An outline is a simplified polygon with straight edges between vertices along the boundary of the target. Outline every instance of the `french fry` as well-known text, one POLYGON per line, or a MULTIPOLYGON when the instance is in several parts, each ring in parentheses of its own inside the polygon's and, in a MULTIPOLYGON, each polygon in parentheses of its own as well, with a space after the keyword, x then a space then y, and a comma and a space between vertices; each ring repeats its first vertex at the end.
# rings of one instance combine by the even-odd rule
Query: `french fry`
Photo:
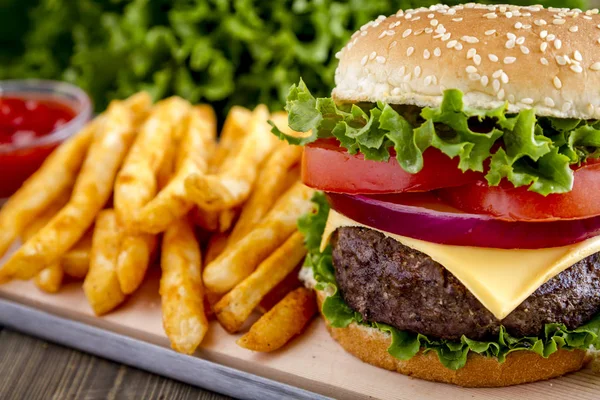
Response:
POLYGON ((281 301, 265 314, 251 327, 249 331, 237 341, 237 345, 250 350, 260 352, 270 352, 279 349, 296 335, 298 335, 317 312, 317 307, 313 291, 303 287, 301 287, 289 293, 282 301, 281 301))
POLYGON ((191 108, 188 102, 178 97, 171 97, 157 103, 152 109, 149 115, 140 128, 137 136, 117 176, 114 188, 114 205, 120 222, 127 228, 137 219, 138 211, 156 195, 157 187, 157 175, 165 156, 169 152, 168 148, 173 145, 175 129, 191 108))
POLYGON ((252 112, 246 108, 235 106, 230 110, 224 123, 218 146, 213 156, 210 161, 210 172, 215 173, 219 172, 223 166, 227 166, 235 157, 238 152, 241 145, 247 129, 252 117, 252 112))
POLYGON ((256 225, 270 209, 278 197, 289 187, 286 179, 291 168, 300 161, 302 153, 302 147, 283 144, 267 159, 264 166, 261 170, 255 188, 247 201, 243 206, 242 211, 229 239, 228 246, 233 245, 253 229, 256 225))
POLYGON ((92 224, 95 217, 110 197, 116 174, 136 134, 134 123, 136 116, 131 110, 135 107, 142 108, 139 103, 145 103, 148 107, 150 99, 146 96, 136 95, 124 102, 116 101, 111 103, 98 128, 103 134, 95 136, 74 186, 73 193, 68 203, 48 224, 16 251, 0 270, 0 279, 9 278, 30 279, 44 267, 58 261, 84 234, 92 224))
POLYGON ((207 245, 204 263, 206 265, 214 260, 222 253, 226 246, 228 241, 229 234, 225 232, 218 232, 211 235, 207 245))
POLYGON ((81 131, 61 145, 47 158, 38 171, 28 178, 18 191, 14 193, 0 210, 0 257, 5 253, 16 238, 20 236, 25 228, 67 188, 72 187, 76 179, 79 170, 85 158, 89 146, 94 136, 94 132, 99 125, 98 118, 81 131))
POLYGON ((158 233, 166 230, 171 223, 187 214, 193 208, 193 203, 187 191, 184 183, 188 176, 195 174, 206 174, 208 170, 208 160, 214 150, 216 133, 216 118, 213 110, 208 106, 197 106, 189 113, 185 121, 186 127, 182 137, 176 161, 176 172, 165 188, 160 191, 157 196, 142 208, 132 225, 136 231, 152 233, 158 233))
POLYGON ((239 331, 252 312, 259 304, 262 298, 289 274, 300 262, 306 254, 303 235, 296 231, 290 238, 264 261, 258 267, 253 273, 230 291, 215 305, 214 309, 217 319, 228 332, 233 333, 239 331))
POLYGON ((122 233, 119 226, 114 210, 110 209, 106 209, 98 213, 93 233, 89 270, 83 284, 83 289, 88 301, 94 312, 98 316, 106 314, 125 301, 125 295, 121 290, 116 271, 122 233))
POLYGON ((149 265, 152 259, 152 255, 156 249, 157 239, 155 235, 151 234, 134 234, 124 233, 122 239, 120 246, 119 254, 117 258, 116 271, 117 278, 122 292, 127 295, 133 293, 141 284, 144 278, 149 265))
MULTIPOLYGON (((23 230, 23 240, 27 240, 34 235, 48 223, 68 201, 71 191, 69 187, 61 193, 58 198, 29 225, 23 230)), ((35 276, 34 282, 39 289, 49 293, 55 293, 59 291, 62 284, 64 274, 61 266, 59 262, 54 262, 46 267, 35 276)))
MULTIPOLYGON (((252 116, 252 112, 245 108, 234 105, 228 114, 223 127, 218 145, 209 163, 209 173, 215 174, 227 167, 235 159, 246 134, 247 128, 252 116)), ((239 209, 228 209, 221 212, 217 211, 210 211, 194 207, 192 214, 192 219, 195 224, 210 232, 225 232, 230 229, 239 212, 239 209)))
POLYGON ((162 302, 163 326, 172 346, 176 351, 187 354, 192 354, 201 343, 208 329, 208 322, 204 309, 204 291, 201 276, 201 255, 199 245, 195 237, 192 227, 186 217, 171 224, 165 233, 163 238, 161 260, 162 275, 160 281, 160 293, 162 302))
POLYGON ((299 217, 312 209, 311 197, 314 191, 298 182, 280 198, 261 222, 254 229, 216 259, 205 267, 203 277, 207 290, 220 294, 226 293, 252 273, 256 267, 286 240, 296 229, 296 222, 299 217))
POLYGON ((296 268, 285 277, 284 280, 279 283, 263 297, 256 309, 259 312, 263 314, 267 312, 286 296, 290 292, 303 285, 298 276, 300 270, 302 265, 300 263, 296 268))
POLYGON ((67 253, 62 256, 60 263, 65 274, 76 279, 83 279, 87 275, 89 268, 92 237, 92 231, 88 231, 67 253))
POLYGON ((270 126, 267 122, 269 115, 266 106, 260 104, 253 112, 248 134, 244 138, 242 144, 234 159, 216 175, 191 174, 186 180, 185 185, 197 205, 202 209, 210 211, 220 211, 241 205, 248 197, 256 179, 259 166, 278 142, 274 135, 270 134, 270 126))
POLYGON ((64 276, 64 271, 60 263, 61 262, 55 262, 41 271, 35 276, 34 281, 35 285, 40 289, 48 293, 56 293, 60 290, 64 276))

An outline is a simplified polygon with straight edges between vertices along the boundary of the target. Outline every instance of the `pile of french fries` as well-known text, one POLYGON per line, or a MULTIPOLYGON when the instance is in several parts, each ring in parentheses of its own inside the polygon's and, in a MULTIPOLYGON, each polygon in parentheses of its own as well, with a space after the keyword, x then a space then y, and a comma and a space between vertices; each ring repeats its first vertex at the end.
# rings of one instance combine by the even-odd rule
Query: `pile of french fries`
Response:
POLYGON ((298 268, 305 256, 304 239, 295 226, 299 216, 311 211, 312 190, 299 182, 300 148, 279 141, 270 133, 269 118, 279 126, 287 126, 285 113, 271 113, 262 104, 252 111, 234 106, 227 117, 218 142, 215 112, 209 105, 192 105, 180 98, 172 97, 153 104, 148 94, 142 92, 122 101, 115 101, 80 132, 60 146, 8 201, 0 211, 0 257, 16 242, 23 243, 0 268, 0 283, 16 279, 32 279, 40 289, 50 293, 59 292, 64 281, 83 280, 83 289, 94 314, 103 315, 117 308, 140 287, 149 268, 159 263, 162 272, 160 286, 164 329, 174 349, 190 355, 197 349, 209 328, 209 319, 214 318, 230 333, 248 330, 236 343, 248 349, 263 352, 277 350, 301 331, 316 312, 315 295, 302 287, 297 278, 298 268), (252 314, 257 311, 264 314, 249 327, 252 314))

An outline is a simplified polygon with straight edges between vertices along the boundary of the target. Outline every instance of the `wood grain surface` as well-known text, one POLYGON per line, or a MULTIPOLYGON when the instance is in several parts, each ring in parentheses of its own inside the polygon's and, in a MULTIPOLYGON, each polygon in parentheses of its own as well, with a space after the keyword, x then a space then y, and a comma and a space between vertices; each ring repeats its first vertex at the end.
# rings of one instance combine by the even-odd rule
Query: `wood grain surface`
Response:
POLYGON ((218 400, 229 398, 205 390, 112 362, 5 329, 0 326, 0 399, 54 399, 58 400, 81 399, 91 400, 100 399, 185 399, 218 400))

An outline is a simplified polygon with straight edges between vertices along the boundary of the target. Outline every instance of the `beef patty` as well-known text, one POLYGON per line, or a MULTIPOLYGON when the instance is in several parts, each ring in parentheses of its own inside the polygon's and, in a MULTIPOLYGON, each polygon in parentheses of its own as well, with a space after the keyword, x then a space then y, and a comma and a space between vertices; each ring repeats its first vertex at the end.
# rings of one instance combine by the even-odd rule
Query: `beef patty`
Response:
POLYGON ((335 231, 331 239, 336 280, 341 294, 350 307, 359 312, 368 321, 386 323, 399 329, 421 333, 432 337, 457 340, 463 335, 477 340, 494 338, 502 324, 512 336, 538 336, 543 334, 544 324, 555 322, 564 324, 571 330, 584 324, 600 311, 600 253, 585 258, 545 283, 503 320, 498 320, 474 296, 462 283, 441 265, 425 254, 405 246, 379 232, 367 228, 343 227, 335 231))

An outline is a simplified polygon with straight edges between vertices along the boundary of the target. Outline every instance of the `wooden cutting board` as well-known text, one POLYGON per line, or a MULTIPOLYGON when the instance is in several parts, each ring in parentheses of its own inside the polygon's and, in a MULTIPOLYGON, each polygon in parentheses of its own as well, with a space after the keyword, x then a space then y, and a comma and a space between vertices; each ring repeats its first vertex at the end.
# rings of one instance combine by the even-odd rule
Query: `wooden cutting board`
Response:
MULTIPOLYGON (((321 319, 315 319, 304 334, 279 351, 269 354, 254 353, 238 347, 234 342, 238 336, 228 334, 214 320, 202 347, 195 356, 253 374, 299 387, 331 397, 349 399, 422 399, 429 400, 478 399, 600 399, 600 375, 595 375, 589 368, 568 376, 549 381, 498 389, 469 389, 418 380, 368 365, 348 354, 329 336, 321 319)), ((84 296, 80 282, 68 283, 59 294, 52 295, 41 292, 30 282, 16 281, 0 286, 0 296, 34 308, 104 329, 163 346, 168 346, 168 341, 162 329, 160 302, 158 287, 159 270, 155 269, 150 272, 144 286, 118 310, 101 318, 94 316, 84 296)))

